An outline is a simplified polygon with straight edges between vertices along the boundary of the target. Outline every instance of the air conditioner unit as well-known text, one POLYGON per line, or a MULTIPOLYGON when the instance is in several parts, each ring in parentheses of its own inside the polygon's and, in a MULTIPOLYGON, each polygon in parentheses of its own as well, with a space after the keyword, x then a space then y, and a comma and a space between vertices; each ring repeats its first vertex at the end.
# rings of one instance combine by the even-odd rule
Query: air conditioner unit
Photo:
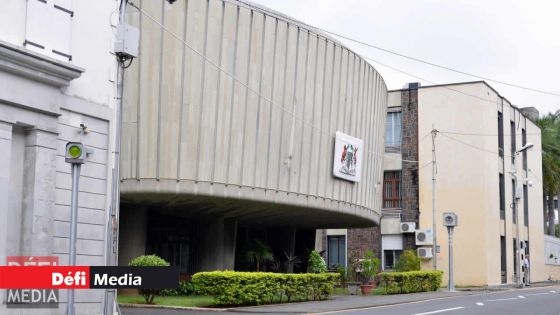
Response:
POLYGON ((432 229, 424 229, 420 230, 416 230, 415 233, 416 245, 432 245, 433 243, 433 236, 432 229))
POLYGON ((414 233, 416 229, 416 223, 414 222, 404 222, 400 223, 400 232, 403 233, 414 233))
POLYGON ((432 248, 424 247, 419 247, 421 248, 417 248, 417 256, 420 258, 426 259, 431 258, 433 257, 432 248))

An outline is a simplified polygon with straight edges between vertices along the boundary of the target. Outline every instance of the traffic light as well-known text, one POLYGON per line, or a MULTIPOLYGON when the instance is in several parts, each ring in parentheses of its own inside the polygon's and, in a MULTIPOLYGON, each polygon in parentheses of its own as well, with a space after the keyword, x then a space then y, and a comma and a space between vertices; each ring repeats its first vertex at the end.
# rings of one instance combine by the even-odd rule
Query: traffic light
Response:
POLYGON ((67 163, 76 164, 81 164, 85 163, 86 153, 85 147, 84 147, 82 143, 78 142, 70 142, 66 144, 65 160, 67 163))

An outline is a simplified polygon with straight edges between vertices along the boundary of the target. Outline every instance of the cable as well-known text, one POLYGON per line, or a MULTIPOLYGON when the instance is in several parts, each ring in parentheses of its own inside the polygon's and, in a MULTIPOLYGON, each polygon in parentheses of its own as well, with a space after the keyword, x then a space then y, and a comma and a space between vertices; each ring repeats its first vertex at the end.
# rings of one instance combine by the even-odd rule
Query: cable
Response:
POLYGON ((489 81, 508 86, 517 88, 549 95, 558 96, 560 97, 560 92, 551 92, 547 91, 524 86, 495 79, 459 70, 449 67, 441 65, 428 61, 418 58, 410 56, 391 50, 384 48, 355 39, 336 33, 320 28, 309 25, 303 23, 307 26, 338 37, 372 48, 382 51, 404 58, 429 65, 435 67, 446 70, 465 75, 483 80, 489 81))
MULTIPOLYGON (((452 131, 439 130, 440 133, 457 135, 472 136, 501 136, 497 134, 472 133, 464 133, 460 132, 452 131)), ((526 133, 527 136, 532 135, 541 135, 540 131, 539 133, 535 132, 533 133, 526 133)), ((507 137, 511 136, 511 134, 505 134, 502 136, 507 137)), ((519 136, 523 134, 521 133, 517 133, 513 135, 519 136)))
MULTIPOLYGON (((190 46, 181 38, 173 32, 168 29, 153 17, 142 9, 129 1, 129 5, 135 8, 143 15, 152 21, 177 40, 183 43, 185 47, 186 47, 204 59, 209 64, 213 66, 220 71, 230 77, 236 82, 267 102, 283 111, 284 112, 290 115, 303 124, 305 124, 330 138, 334 137, 329 133, 312 124, 297 116, 295 113, 288 110, 282 106, 277 104, 272 100, 267 97, 262 95, 258 92, 222 68, 217 64, 209 59, 202 53, 190 46)), ((414 160, 400 159, 391 157, 365 149, 365 152, 385 158, 411 163, 417 163, 420 161, 414 160)))

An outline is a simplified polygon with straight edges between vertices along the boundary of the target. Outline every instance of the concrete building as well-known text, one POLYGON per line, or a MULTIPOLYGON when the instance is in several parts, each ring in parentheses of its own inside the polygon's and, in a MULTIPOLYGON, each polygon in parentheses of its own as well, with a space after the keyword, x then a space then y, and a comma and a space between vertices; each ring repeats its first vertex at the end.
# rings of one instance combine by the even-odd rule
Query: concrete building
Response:
MULTIPOLYGON (((65 143, 79 140, 94 151, 82 168, 79 202, 77 258, 78 265, 105 265, 106 229, 110 201, 114 115, 113 110, 115 102, 114 83, 117 64, 112 53, 113 26, 110 20, 119 3, 112 0, 96 1, 95 6, 86 1, 31 0, 27 1, 3 1, 0 7, 0 153, 0 264, 5 264, 6 256, 58 256, 61 266, 68 263, 71 180, 70 167, 64 160, 65 143)), ((77 312, 81 314, 102 314, 103 290, 84 291, 79 289, 76 293, 77 312)), ((0 314, 35 314, 36 309, 6 309, 5 294, 0 294, 0 314)), ((66 292, 60 290, 61 302, 59 309, 41 310, 43 314, 61 314, 65 311, 66 292)))
POLYGON ((135 1, 139 9, 129 8, 129 21, 139 27, 141 35, 140 58, 132 63, 125 76, 125 102, 122 147, 122 197, 119 264, 125 264, 135 256, 152 253, 160 255, 188 275, 200 270, 223 269, 251 269, 242 255, 256 239, 269 244, 278 258, 283 258, 284 252, 294 254, 305 260, 298 270, 304 270, 307 255, 321 239, 314 230, 323 228, 369 227, 379 223, 383 137, 387 92, 383 79, 366 61, 334 39, 287 16, 246 2, 225 0, 193 0, 170 3, 164 1, 135 1), (363 146, 348 143, 339 148, 337 131, 363 142, 363 146), (354 170, 346 169, 350 180, 332 176, 343 169, 336 165, 346 160, 354 170), (344 150, 341 156, 333 157, 337 149, 344 150))
MULTIPOLYGON (((382 266, 390 270, 403 249, 431 248, 432 241, 420 246, 415 233, 407 233, 400 225, 410 222, 411 231, 432 229, 432 130, 437 130, 435 139, 436 179, 436 237, 440 252, 437 256, 437 269, 448 271, 447 232, 442 222, 443 211, 458 213, 459 224, 454 233, 455 281, 457 285, 471 285, 480 286, 515 283, 515 247, 519 243, 522 260, 528 254, 531 265, 531 281, 545 281, 557 273, 554 259, 549 257, 552 251, 560 249, 557 241, 544 236, 543 226, 542 177, 540 129, 518 108, 483 81, 421 87, 411 83, 408 88, 389 92, 384 170, 384 188, 381 227, 382 266), (518 214, 512 208, 515 192, 513 175, 517 174, 518 214), (533 149, 519 154, 514 153, 527 143, 533 143, 533 149), (519 225, 519 242, 516 241, 517 225, 519 225)), ((424 259, 423 269, 432 269, 432 259, 424 259)))

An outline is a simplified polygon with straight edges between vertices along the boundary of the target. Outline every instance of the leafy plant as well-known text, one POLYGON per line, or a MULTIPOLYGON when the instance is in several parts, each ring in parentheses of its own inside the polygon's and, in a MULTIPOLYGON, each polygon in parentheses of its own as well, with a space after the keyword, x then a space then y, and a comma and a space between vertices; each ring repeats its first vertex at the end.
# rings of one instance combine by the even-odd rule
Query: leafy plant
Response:
POLYGON ((339 278, 341 282, 341 285, 345 285, 347 281, 347 277, 346 273, 347 271, 345 267, 341 265, 336 265, 336 273, 338 273, 340 275, 339 278))
POLYGON ((379 277, 381 285, 387 294, 397 294, 419 292, 435 291, 440 287, 442 279, 443 271, 437 270, 431 270, 429 271, 420 271, 398 272, 383 272, 379 274, 379 277))
POLYGON ((308 272, 313 273, 325 273, 327 270, 327 266, 325 261, 317 251, 313 250, 310 254, 308 262, 308 272))
POLYGON ((159 296, 187 296, 194 295, 196 288, 194 284, 190 281, 181 280, 179 284, 179 288, 177 289, 164 289, 160 291, 159 296))
POLYGON ((417 271, 420 270, 420 258, 419 258, 414 250, 405 250, 400 256, 400 257, 395 265, 395 270, 399 272, 417 271))
POLYGON ((368 250, 365 255, 365 256, 361 261, 362 269, 361 273, 364 278, 364 283, 368 283, 372 281, 377 273, 378 273, 380 265, 380 263, 379 259, 375 256, 371 250, 368 250))
POLYGON ((261 271, 261 267, 262 267, 268 262, 274 262, 274 256, 270 246, 263 242, 257 239, 253 241, 252 247, 246 252, 246 257, 248 261, 252 264, 256 266, 256 272, 261 271))
POLYGON ((310 274, 286 274, 262 272, 211 271, 213 272, 201 272, 194 275, 192 280, 200 294, 213 296, 217 304, 222 305, 235 305, 264 304, 278 301, 282 302, 284 298, 288 301, 322 300, 327 298, 332 292, 339 275, 334 273, 310 274))
POLYGON ((548 213, 548 229, 547 234, 551 235, 555 235, 554 219, 555 221, 554 212, 553 197, 559 193, 560 193, 560 110, 555 113, 550 113, 537 120, 537 124, 541 128, 542 166, 543 175, 542 179, 543 185, 543 192, 545 196, 548 196, 547 205, 548 211, 544 214, 548 213))
POLYGON ((294 269, 299 267, 301 263, 301 259, 299 257, 285 251, 284 250, 283 254, 285 258, 284 260, 274 260, 270 265, 270 269, 275 272, 277 272, 292 273, 294 269))
MULTIPOLYGON (((141 267, 148 266, 169 266, 169 263, 160 257, 156 255, 145 255, 137 257, 129 262, 129 266, 141 267)), ((156 295, 160 294, 161 289, 139 289, 139 294, 143 296, 147 304, 154 304, 154 299, 156 295)))

